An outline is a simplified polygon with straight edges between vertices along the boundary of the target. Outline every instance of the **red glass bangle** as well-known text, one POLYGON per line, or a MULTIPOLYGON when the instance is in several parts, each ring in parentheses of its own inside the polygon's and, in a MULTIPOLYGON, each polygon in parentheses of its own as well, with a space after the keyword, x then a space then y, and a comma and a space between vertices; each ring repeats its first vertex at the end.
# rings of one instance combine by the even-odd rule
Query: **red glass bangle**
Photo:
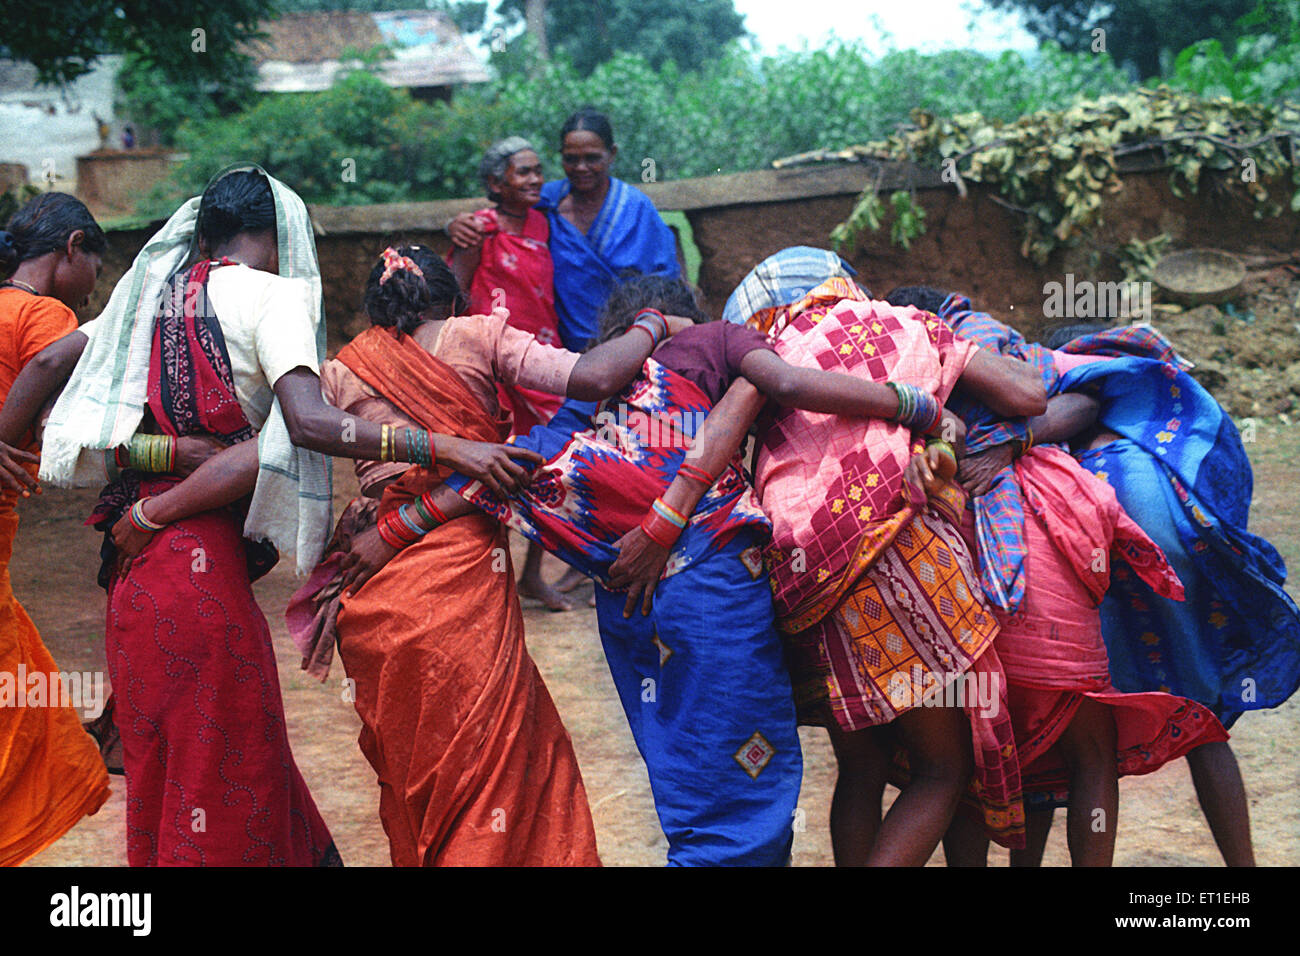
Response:
POLYGON ((439 525, 447 523, 449 520, 445 514, 433 501, 433 491, 427 491, 421 497, 421 504, 431 517, 439 525))
POLYGON ((678 474, 689 479, 701 482, 707 487, 711 487, 716 478, 703 469, 689 463, 683 462, 679 467, 678 474))
POLYGON ((665 548, 672 548, 676 542, 682 530, 655 511, 650 511, 645 517, 640 526, 644 533, 654 542, 665 548))
POLYGON ((655 347, 659 344, 649 329, 642 325, 634 324, 629 326, 629 330, 636 330, 641 332, 646 335, 650 340, 653 349, 655 347))

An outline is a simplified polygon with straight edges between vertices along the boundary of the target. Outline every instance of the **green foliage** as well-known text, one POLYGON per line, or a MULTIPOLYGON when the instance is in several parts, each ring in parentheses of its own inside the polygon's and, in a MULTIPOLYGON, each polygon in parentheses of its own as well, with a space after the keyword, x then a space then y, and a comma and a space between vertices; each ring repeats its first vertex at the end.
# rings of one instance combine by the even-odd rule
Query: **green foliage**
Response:
POLYGON ((1227 96, 1238 100, 1274 102, 1287 98, 1300 99, 1300 0, 1274 0, 1261 4, 1237 23, 1242 34, 1235 42, 1226 44, 1217 39, 1204 39, 1183 49, 1174 62, 1170 83, 1203 96, 1227 96))
POLYGON ((253 108, 232 118, 181 126, 176 146, 190 157, 175 170, 170 182, 155 191, 140 209, 147 214, 161 215, 172 210, 178 198, 198 193, 210 177, 230 161, 247 160, 256 162, 293 185, 310 202, 352 204, 392 202, 445 189, 448 184, 436 180, 437 169, 425 160, 436 132, 432 108, 413 99, 406 91, 392 89, 364 69, 345 73, 330 90, 321 93, 263 97, 253 108))
POLYGON ((1135 237, 1121 245, 1118 255, 1119 263, 1124 273, 1124 280, 1129 282, 1138 281, 1151 281, 1155 266, 1166 251, 1172 238, 1166 233, 1161 233, 1148 240, 1141 240, 1135 237))
MULTIPOLYGON (((643 56, 655 69, 670 61, 687 70, 698 69, 720 54, 727 43, 744 35, 743 17, 735 11, 733 0, 621 0, 617 4, 604 0, 546 0, 544 21, 551 52, 565 55, 581 74, 586 75, 618 53, 632 53, 643 56)), ((502 0, 496 12, 507 29, 524 23, 525 0, 502 0)))
POLYGON ((1048 0, 987 0, 994 9, 1013 10, 1022 14, 1026 29, 1040 40, 1054 42, 1069 51, 1088 52, 1094 49, 1094 29, 1104 30, 1105 50, 1118 62, 1132 66, 1139 77, 1153 77, 1162 73, 1168 60, 1178 51, 1197 41, 1215 37, 1231 40, 1239 35, 1236 21, 1254 7, 1256 0, 1048 0))
POLYGON ((237 61, 219 85, 202 76, 188 75, 174 76, 157 64, 134 52, 126 54, 116 80, 123 115, 140 125, 156 131, 163 145, 172 145, 177 130, 184 121, 200 121, 230 114, 247 107, 254 96, 255 71, 249 61, 237 61))
MULTIPOLYGON (((1101 222, 1104 195, 1121 189, 1116 158, 1127 154, 1154 150, 1170 168, 1170 186, 1177 196, 1197 189, 1203 176, 1212 175, 1226 187, 1238 182, 1256 202, 1256 216, 1279 214, 1281 207, 1270 195, 1263 181, 1282 176, 1300 186, 1300 171, 1292 162, 1292 145, 1300 133, 1300 107, 1241 103, 1223 98, 1205 100, 1163 87, 1155 91, 1143 89, 1075 104, 1064 110, 1041 110, 1006 124, 973 112, 941 117, 920 110, 914 114, 914 126, 886 139, 845 151, 861 159, 906 160, 938 170, 955 170, 964 180, 994 185, 1003 202, 1024 215, 1025 233, 1021 253, 1041 264, 1059 246, 1075 245, 1101 222)), ((856 242, 870 222, 855 223, 856 211, 833 235, 843 245, 856 242)))
POLYGON ((0 24, 15 27, 0 32, 0 57, 33 63, 42 83, 67 83, 88 72, 99 57, 111 53, 132 53, 161 70, 166 77, 175 82, 196 81, 223 82, 232 71, 239 71, 248 60, 238 44, 258 36, 258 23, 268 10, 264 0, 190 0, 162 9, 153 0, 62 0, 58 3, 35 5, 28 0, 0 0, 0 24), (195 29, 203 30, 203 52, 195 52, 195 29))
POLYGON ((891 194, 890 204, 894 213, 894 219, 891 225, 891 240, 906 250, 910 248, 911 240, 923 234, 925 230, 924 223, 925 211, 916 203, 912 193, 900 190, 891 194))
POLYGON ((988 57, 973 53, 922 54, 912 51, 890 53, 873 62, 859 46, 845 45, 760 58, 734 47, 698 71, 682 71, 671 61, 656 69, 643 57, 620 53, 585 76, 563 56, 542 64, 535 77, 507 76, 490 83, 460 88, 449 102, 420 103, 405 93, 349 75, 323 94, 266 95, 245 113, 223 119, 200 119, 176 125, 176 145, 191 154, 168 195, 188 194, 212 172, 233 160, 254 159, 300 190, 310 202, 348 204, 479 195, 476 166, 487 145, 507 135, 522 135, 534 141, 552 178, 559 175, 558 132, 565 118, 578 107, 591 103, 609 114, 620 150, 613 173, 627 179, 663 180, 762 168, 778 157, 810 148, 836 148, 889 135, 915 107, 937 112, 973 107, 1008 121, 1028 110, 1067 104, 1078 96, 1125 88, 1125 80, 1107 59, 1045 50, 1032 70, 1017 53, 988 57), (341 160, 356 158, 356 182, 340 179, 341 160))
POLYGON ((0 229, 6 223, 14 213, 29 201, 39 195, 43 190, 32 184, 19 184, 11 187, 7 190, 0 192, 0 229))

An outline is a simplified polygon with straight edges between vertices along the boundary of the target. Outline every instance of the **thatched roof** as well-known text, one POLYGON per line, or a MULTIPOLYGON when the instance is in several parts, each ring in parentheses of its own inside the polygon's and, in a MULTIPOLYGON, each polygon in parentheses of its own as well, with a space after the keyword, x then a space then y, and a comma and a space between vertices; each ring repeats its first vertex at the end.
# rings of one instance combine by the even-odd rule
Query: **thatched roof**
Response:
POLYGON ((328 89, 341 66, 342 54, 350 49, 364 53, 383 43, 391 48, 394 56, 381 65, 379 75, 389 86, 415 88, 447 86, 461 83, 482 82, 490 78, 487 68, 470 50, 459 30, 448 18, 438 12, 416 10, 372 13, 346 11, 287 14, 261 25, 268 37, 252 45, 250 51, 259 69, 258 90, 273 92, 304 92, 328 89))

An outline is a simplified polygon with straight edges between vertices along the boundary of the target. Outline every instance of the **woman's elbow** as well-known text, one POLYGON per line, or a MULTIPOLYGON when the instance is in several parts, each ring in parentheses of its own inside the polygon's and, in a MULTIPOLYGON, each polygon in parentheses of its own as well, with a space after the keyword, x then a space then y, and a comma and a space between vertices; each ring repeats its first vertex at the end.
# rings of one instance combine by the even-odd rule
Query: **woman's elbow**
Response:
POLYGON ((566 386, 565 394, 567 398, 583 401, 597 401, 607 397, 615 390, 604 377, 595 373, 591 373, 575 368, 566 386))
POLYGON ((1032 376, 1019 376, 1014 387, 1006 389, 1002 394, 1003 407, 993 410, 1006 417, 1034 417, 1044 414, 1047 409, 1047 393, 1041 378, 1036 373, 1032 376))
POLYGON ((319 451, 329 441, 326 432, 326 422, 320 417, 310 414, 291 414, 286 411, 285 418, 286 427, 292 444, 298 447, 319 451))
POLYGON ((763 391, 769 399, 784 407, 797 406, 805 399, 803 383, 798 373, 792 368, 786 368, 768 382, 763 391))

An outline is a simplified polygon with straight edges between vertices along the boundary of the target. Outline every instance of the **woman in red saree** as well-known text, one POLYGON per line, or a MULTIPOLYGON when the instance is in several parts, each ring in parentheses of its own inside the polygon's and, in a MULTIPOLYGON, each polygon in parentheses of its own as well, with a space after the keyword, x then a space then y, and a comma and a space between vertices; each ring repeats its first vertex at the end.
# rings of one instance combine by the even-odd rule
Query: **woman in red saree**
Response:
MULTIPOLYGON (((531 335, 542 345, 559 346, 558 319, 555 307, 553 265, 548 245, 550 230, 546 216, 534 207, 539 200, 543 177, 541 161, 529 141, 515 135, 492 145, 480 164, 480 175, 489 199, 497 205, 473 213, 482 235, 481 244, 466 247, 454 244, 447 260, 461 288, 469 293, 468 313, 486 315, 502 307, 509 313, 509 325, 531 335)), ((498 400, 510 417, 512 435, 525 435, 536 425, 548 423, 561 406, 564 397, 517 385, 497 384, 498 400)), ((542 547, 530 540, 518 587, 521 596, 536 598, 553 611, 571 610, 573 605, 560 588, 547 582, 541 575, 542 547)))

